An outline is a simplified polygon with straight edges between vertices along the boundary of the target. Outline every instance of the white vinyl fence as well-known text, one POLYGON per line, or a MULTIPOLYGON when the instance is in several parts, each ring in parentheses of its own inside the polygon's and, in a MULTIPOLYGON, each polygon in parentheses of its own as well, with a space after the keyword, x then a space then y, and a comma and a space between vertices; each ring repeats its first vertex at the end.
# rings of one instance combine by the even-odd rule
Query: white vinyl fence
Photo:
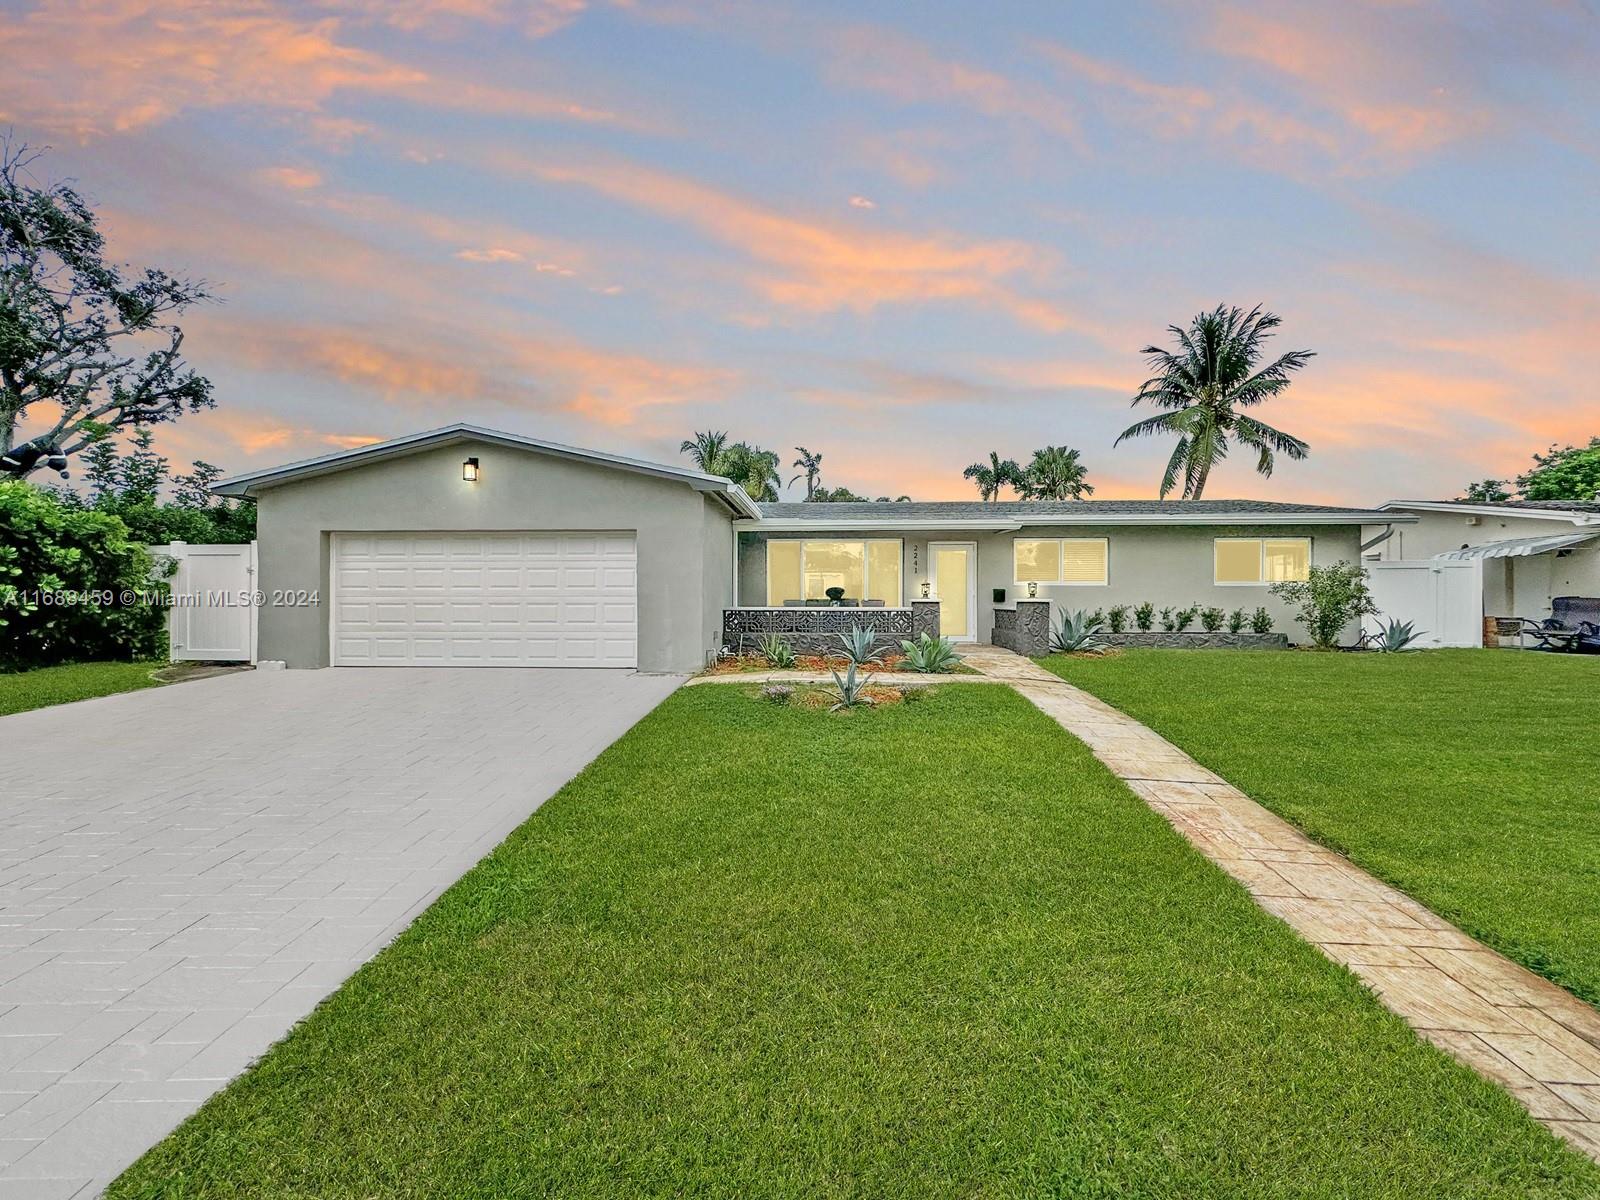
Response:
POLYGON ((256 602, 256 544, 194 545, 180 542, 151 548, 153 553, 175 560, 178 571, 168 579, 172 596, 168 625, 171 658, 176 661, 189 660, 255 662, 258 606, 256 602))
POLYGON ((1483 581, 1481 560, 1447 561, 1431 559, 1365 563, 1370 589, 1381 615, 1364 619, 1365 632, 1376 632, 1388 618, 1411 622, 1423 634, 1415 644, 1420 647, 1481 647, 1483 643, 1483 581))

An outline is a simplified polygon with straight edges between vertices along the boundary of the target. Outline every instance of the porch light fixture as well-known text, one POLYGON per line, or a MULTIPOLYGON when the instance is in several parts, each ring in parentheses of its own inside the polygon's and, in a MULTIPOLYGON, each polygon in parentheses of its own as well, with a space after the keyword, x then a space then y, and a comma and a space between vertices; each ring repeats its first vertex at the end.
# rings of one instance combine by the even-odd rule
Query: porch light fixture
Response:
POLYGON ((930 598, 931 592, 931 580, 923 580, 921 583, 921 596, 924 600, 930 598))
POLYGON ((1028 594, 1029 598, 1036 598, 1038 593, 1038 585, 1037 581, 1028 581, 1028 594))
POLYGON ((462 479, 467 482, 477 482, 479 477, 479 461, 477 457, 467 457, 462 464, 462 479))

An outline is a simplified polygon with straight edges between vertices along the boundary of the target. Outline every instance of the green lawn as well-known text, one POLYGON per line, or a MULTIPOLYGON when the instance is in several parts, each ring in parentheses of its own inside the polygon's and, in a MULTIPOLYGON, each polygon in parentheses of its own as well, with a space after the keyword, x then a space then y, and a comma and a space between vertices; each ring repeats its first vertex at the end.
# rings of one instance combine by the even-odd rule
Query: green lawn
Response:
POLYGON ((1469 650, 1390 655, 1155 650, 1130 652, 1104 658, 1051 658, 1043 665, 1147 723, 1262 803, 1489 944, 1594 1003, 1600 1003, 1600 658, 1469 650))
POLYGON ((157 663, 104 662, 75 664, 39 669, 13 674, 0 674, 0 716, 63 703, 160 685, 149 676, 164 664, 157 663))
POLYGON ((111 1197, 1128 1196, 1182 1198, 1592 1196, 1600 1192, 1600 1168, 1563 1147, 1505 1094, 1420 1041, 1349 976, 1260 910, 1092 759, 1084 747, 1007 688, 951 684, 914 703, 837 715, 772 707, 735 684, 682 689, 544 807, 251 1071, 130 1169, 111 1197))

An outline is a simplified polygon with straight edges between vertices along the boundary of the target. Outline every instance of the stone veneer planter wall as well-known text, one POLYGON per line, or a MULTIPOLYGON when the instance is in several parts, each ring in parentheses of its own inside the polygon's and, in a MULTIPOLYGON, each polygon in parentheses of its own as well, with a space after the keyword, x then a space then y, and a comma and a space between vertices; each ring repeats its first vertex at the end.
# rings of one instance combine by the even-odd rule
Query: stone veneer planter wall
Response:
POLYGON ((1180 632, 1153 631, 1145 632, 1136 631, 1119 634, 1103 633, 1101 638, 1108 646, 1121 647, 1268 649, 1288 649, 1288 635, 1281 633, 1256 634, 1196 631, 1180 632))
POLYGON ((1050 648, 1051 606, 1050 600, 1017 600, 1014 605, 996 607, 994 611, 995 622, 991 639, 992 644, 1028 657, 1039 657, 1048 653, 1050 648))

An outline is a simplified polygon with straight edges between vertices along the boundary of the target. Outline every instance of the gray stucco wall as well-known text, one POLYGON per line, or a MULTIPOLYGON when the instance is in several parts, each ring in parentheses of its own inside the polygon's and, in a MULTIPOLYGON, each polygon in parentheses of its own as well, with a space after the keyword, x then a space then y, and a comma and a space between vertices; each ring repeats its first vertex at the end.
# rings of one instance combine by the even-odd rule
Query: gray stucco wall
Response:
POLYGON ((491 444, 464 442, 264 489, 258 497, 259 589, 316 589, 321 603, 313 607, 264 607, 259 616, 259 657, 298 667, 325 667, 329 661, 330 534, 337 532, 468 531, 635 532, 638 552, 638 669, 671 672, 699 669, 716 643, 721 609, 731 590, 731 516, 719 512, 718 502, 683 483, 491 444), (472 485, 461 480, 461 462, 469 453, 480 458, 481 478, 472 485))
MULTIPOLYGON (((1313 562, 1318 565, 1360 560, 1360 527, 1238 524, 1226 526, 1030 526, 1018 532, 1004 534, 920 530, 904 533, 903 581, 907 600, 919 595, 921 582, 927 578, 927 543, 943 541, 975 542, 978 552, 979 641, 988 642, 993 626, 993 589, 1005 588, 1008 602, 1026 598, 1026 588, 1015 583, 1011 542, 1018 538, 1105 537, 1109 540, 1107 586, 1040 585, 1039 596, 1059 608, 1092 610, 1122 604, 1133 606, 1148 600, 1158 607, 1213 606, 1227 610, 1265 607, 1275 620, 1275 629, 1296 641, 1305 641, 1304 630, 1294 622, 1292 608, 1269 593, 1267 585, 1219 586, 1214 583, 1213 539, 1221 537, 1310 537, 1313 562)), ((740 603, 765 604, 765 542, 804 534, 741 534, 740 603)), ((830 531, 818 537, 897 537, 893 531, 882 530, 830 531)), ((1352 625, 1350 639, 1359 633, 1352 625)))

